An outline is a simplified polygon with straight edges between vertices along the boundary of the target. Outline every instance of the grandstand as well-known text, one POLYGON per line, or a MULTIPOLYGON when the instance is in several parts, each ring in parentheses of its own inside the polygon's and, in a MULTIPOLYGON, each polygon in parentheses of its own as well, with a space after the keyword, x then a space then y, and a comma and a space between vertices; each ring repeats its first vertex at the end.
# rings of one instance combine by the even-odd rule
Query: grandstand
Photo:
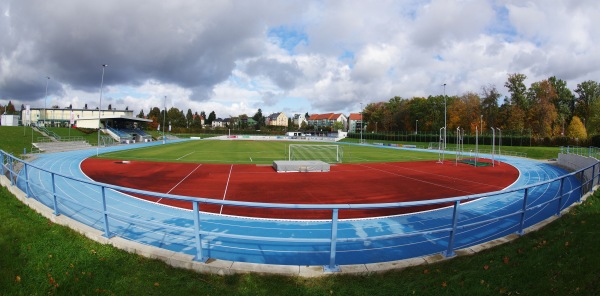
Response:
POLYGON ((116 141, 120 143, 128 143, 143 142, 147 142, 152 141, 152 136, 148 134, 139 128, 117 128, 108 126, 104 131, 104 132, 112 137, 116 141))

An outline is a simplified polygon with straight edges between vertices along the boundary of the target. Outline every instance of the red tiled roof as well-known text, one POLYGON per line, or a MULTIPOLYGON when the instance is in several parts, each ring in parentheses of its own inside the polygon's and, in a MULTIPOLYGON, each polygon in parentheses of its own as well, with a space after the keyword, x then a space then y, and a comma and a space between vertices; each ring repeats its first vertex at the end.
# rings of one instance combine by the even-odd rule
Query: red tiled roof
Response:
POLYGON ((324 114, 312 114, 309 118, 308 120, 337 120, 343 114, 326 113, 324 114))
POLYGON ((362 120, 362 117, 360 113, 351 113, 349 116, 349 120, 362 120))

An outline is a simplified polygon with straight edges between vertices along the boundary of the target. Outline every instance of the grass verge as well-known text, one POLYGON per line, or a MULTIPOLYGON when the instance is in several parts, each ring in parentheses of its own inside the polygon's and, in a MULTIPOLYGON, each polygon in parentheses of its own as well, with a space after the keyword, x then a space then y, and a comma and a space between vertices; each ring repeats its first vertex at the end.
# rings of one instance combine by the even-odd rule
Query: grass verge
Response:
POLYGON ((59 295, 90 294, 180 295, 184 294, 205 295, 451 295, 595 295, 600 293, 600 254, 596 251, 600 241, 598 226, 600 222, 600 192, 543 229, 498 247, 471 256, 459 257, 445 262, 362 276, 334 275, 321 278, 306 278, 250 274, 226 276, 199 274, 192 271, 173 268, 160 261, 145 258, 94 242, 65 227, 50 222, 21 203, 4 188, 0 188, 0 287, 0 295, 41 294, 59 295))

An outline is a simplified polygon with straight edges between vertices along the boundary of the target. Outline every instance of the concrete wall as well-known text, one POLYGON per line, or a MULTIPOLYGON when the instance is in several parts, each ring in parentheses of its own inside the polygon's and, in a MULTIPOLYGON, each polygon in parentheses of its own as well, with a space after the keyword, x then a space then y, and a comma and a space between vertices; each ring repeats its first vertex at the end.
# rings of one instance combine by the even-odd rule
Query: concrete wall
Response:
MULTIPOLYGON (((558 156, 558 163, 560 166, 574 171, 588 167, 596 164, 596 166, 587 170, 583 172, 584 179, 583 181, 591 180, 593 176, 598 176, 600 168, 600 164, 598 160, 592 157, 587 157, 574 154, 566 154, 560 153, 558 156)), ((594 186, 598 185, 598 178, 596 178, 593 184, 594 186)))

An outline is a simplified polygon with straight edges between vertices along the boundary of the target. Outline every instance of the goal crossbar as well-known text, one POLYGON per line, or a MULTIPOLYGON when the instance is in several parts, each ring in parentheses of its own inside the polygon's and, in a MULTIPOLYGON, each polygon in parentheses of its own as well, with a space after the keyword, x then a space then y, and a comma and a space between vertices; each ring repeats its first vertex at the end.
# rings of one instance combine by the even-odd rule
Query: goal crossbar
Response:
POLYGON ((288 150, 288 160, 292 161, 295 160, 318 160, 330 163, 341 163, 343 156, 343 152, 342 148, 338 145, 318 145, 296 144, 290 144, 288 150))

